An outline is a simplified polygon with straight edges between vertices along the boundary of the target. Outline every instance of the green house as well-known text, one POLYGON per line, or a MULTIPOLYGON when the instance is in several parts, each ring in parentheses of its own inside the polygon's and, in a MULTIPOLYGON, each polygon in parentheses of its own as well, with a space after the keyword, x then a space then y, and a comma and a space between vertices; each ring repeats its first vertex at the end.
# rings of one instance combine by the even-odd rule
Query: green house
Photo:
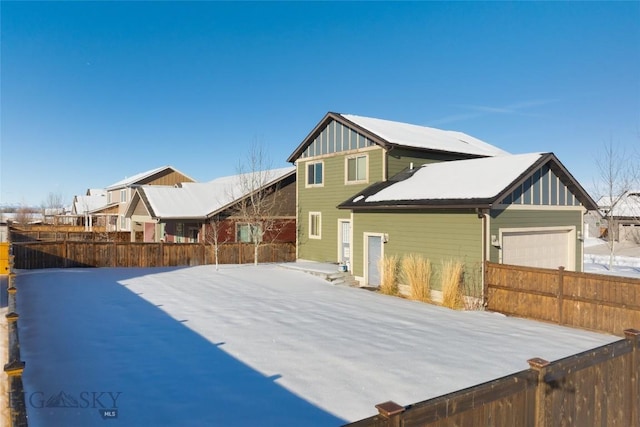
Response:
POLYGON ((446 261, 458 261, 464 264, 466 280, 481 290, 484 261, 552 268, 562 266, 568 270, 582 271, 583 214, 596 207, 593 200, 552 153, 538 153, 514 155, 463 133, 359 116, 328 113, 287 159, 297 165, 298 259, 344 263, 362 285, 378 286, 381 278, 379 259, 392 255, 420 254, 437 266, 446 261))

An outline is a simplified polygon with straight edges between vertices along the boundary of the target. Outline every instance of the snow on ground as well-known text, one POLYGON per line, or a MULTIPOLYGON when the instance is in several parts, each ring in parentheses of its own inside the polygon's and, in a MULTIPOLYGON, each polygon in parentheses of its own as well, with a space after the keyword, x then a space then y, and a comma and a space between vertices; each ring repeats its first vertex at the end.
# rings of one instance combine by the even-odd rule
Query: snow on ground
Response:
MULTIPOLYGON (((8 381, 6 375, 0 382, 0 426, 10 425, 10 415, 8 398, 9 396, 8 381)), ((0 315, 3 320, 8 312, 8 295, 7 291, 8 283, 8 276, 4 275, 0 275, 0 315)), ((9 361, 8 352, 8 322, 6 319, 0 323, 0 354, 5 362, 9 361)))
POLYGON ((585 252, 584 257, 584 271, 592 273, 614 275, 628 277, 640 278, 640 246, 628 242, 616 243, 616 250, 611 268, 609 267, 610 255, 610 250, 604 240, 596 238, 589 238, 584 241, 585 252))
POLYGON ((390 400, 406 405, 528 368, 527 359, 537 357, 554 360, 613 341, 616 337, 484 312, 460 312, 359 289, 332 285, 315 276, 273 265, 249 266, 222 266, 218 272, 211 266, 164 269, 80 269, 23 271, 18 275, 21 353, 26 365, 24 380, 30 426, 105 426, 103 417, 118 416, 106 422, 110 425, 133 426, 335 426, 375 414, 375 404, 390 400))

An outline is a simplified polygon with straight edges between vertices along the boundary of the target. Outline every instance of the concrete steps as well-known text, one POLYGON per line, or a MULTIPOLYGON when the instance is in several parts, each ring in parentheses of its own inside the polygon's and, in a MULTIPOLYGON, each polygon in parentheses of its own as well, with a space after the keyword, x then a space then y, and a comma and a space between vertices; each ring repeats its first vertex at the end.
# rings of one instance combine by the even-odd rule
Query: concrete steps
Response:
POLYGON ((302 271, 308 274, 312 274, 325 280, 334 285, 341 285, 346 286, 359 287, 359 283, 351 273, 339 270, 338 264, 322 263, 287 263, 285 264, 281 264, 282 267, 302 271))

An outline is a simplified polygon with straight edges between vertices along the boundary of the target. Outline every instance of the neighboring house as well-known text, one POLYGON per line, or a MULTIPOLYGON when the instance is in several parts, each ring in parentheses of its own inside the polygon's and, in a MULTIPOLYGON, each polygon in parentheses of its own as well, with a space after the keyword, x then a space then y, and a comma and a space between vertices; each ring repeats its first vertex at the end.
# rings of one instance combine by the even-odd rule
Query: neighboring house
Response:
POLYGON ((257 193, 268 194, 265 198, 270 208, 264 211, 265 217, 260 220, 265 224, 269 223, 269 229, 265 231, 264 240, 271 242, 295 242, 295 168, 289 167, 253 173, 223 177, 204 183, 183 183, 172 187, 162 186, 142 186, 137 188, 124 216, 132 221, 132 232, 142 232, 144 242, 166 242, 189 243, 202 242, 213 243, 215 230, 219 242, 251 242, 251 226, 243 221, 238 208, 251 199, 252 195, 257 193), (247 185, 255 175, 260 184, 255 186, 247 185))
POLYGON ((599 211, 606 224, 606 233, 613 233, 613 238, 617 241, 630 240, 640 244, 640 191, 630 191, 625 192, 617 198, 603 197, 598 200, 598 205, 599 211))
POLYGON ((101 217, 97 218, 90 215, 90 212, 99 210, 107 205, 107 192, 103 189, 88 189, 84 195, 78 195, 74 196, 71 208, 71 215, 78 218, 78 225, 84 225, 86 231, 92 231, 92 227, 95 225, 100 226, 106 226, 106 222, 105 217, 101 217))
POLYGON ((288 158, 298 166, 298 258, 326 262, 344 262, 363 285, 377 286, 381 280, 377 261, 385 255, 422 254, 437 267, 442 261, 453 260, 464 262, 466 274, 481 283, 484 260, 524 265, 582 270, 582 226, 585 210, 595 208, 595 203, 552 153, 512 155, 466 134, 365 117, 328 113, 288 158))
POLYGON ((170 186, 181 183, 188 182, 194 182, 194 180, 171 166, 165 166, 140 173, 112 184, 105 189, 107 200, 106 206, 90 211, 89 214, 108 217, 107 225, 109 231, 131 231, 131 225, 129 219, 125 217, 125 212, 130 202, 136 188, 144 185, 149 186, 159 185, 170 186))

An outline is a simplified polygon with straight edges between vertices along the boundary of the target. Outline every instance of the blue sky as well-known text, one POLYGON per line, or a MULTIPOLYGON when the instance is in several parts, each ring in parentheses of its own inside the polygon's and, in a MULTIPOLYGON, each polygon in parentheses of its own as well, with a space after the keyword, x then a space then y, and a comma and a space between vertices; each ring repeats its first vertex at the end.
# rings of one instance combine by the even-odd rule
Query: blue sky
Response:
POLYGON ((67 202, 88 188, 102 188, 133 174, 170 164, 200 182, 235 173, 244 153, 256 142, 267 148, 273 167, 285 166, 287 157, 328 111, 368 116, 465 132, 512 153, 552 151, 588 191, 597 177, 596 159, 609 141, 629 151, 640 145, 640 2, 284 2, 188 2, 1 2, 1 89, 0 204, 40 205, 50 193, 61 194, 67 202))

